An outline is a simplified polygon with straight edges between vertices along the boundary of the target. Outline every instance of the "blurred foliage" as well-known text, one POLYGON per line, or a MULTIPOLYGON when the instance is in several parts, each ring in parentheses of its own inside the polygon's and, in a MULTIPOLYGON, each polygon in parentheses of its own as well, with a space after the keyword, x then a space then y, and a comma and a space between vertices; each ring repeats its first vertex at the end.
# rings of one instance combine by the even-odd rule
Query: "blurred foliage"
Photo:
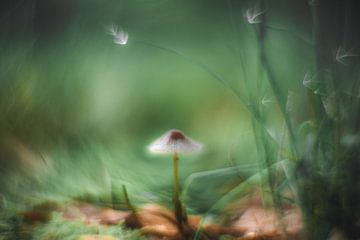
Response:
POLYGON ((178 128, 204 144, 205 148, 202 154, 194 156, 181 156, 180 173, 182 179, 195 172, 233 166, 239 163, 248 163, 257 160, 249 116, 245 109, 224 85, 216 80, 196 62, 203 62, 216 72, 229 79, 238 74, 232 53, 235 43, 230 37, 231 27, 227 27, 228 6, 217 3, 221 9, 206 8, 200 3, 185 5, 170 1, 137 1, 107 2, 95 1, 84 4, 80 1, 49 2, 45 1, 13 2, 4 3, 1 45, 1 111, 2 167, 3 207, 16 206, 25 207, 45 198, 65 199, 69 197, 93 196, 104 195, 105 199, 118 191, 120 184, 126 184, 131 195, 138 197, 133 201, 158 201, 169 200, 171 195, 171 161, 165 157, 150 156, 146 151, 146 147, 151 141, 170 128, 178 128), (107 33, 111 24, 117 24, 129 32, 129 43, 124 46, 114 44, 112 36, 107 33), (222 20, 210 28, 213 13, 219 14, 222 20))
POLYGON ((77 1, 7 1, 2 4, 0 30, 0 110, 2 114, 0 120, 1 208, 21 210, 45 199, 62 200, 72 198, 92 200, 98 204, 122 204, 121 186, 125 184, 134 203, 155 202, 171 206, 172 165, 169 157, 148 155, 146 145, 169 129, 178 128, 205 145, 202 154, 180 156, 180 175, 183 186, 183 197, 192 213, 219 213, 230 203, 261 186, 264 199, 270 197, 269 204, 280 211, 290 200, 302 207, 312 239, 325 239, 334 228, 339 228, 351 238, 360 231, 355 223, 360 219, 358 188, 359 111, 359 33, 356 23, 359 4, 355 1, 287 1, 283 0, 253 1, 173 1, 169 0, 77 1), (128 44, 124 45, 115 44, 108 32, 112 24, 118 25, 129 34, 128 44), (248 15, 257 11, 256 17, 248 15))

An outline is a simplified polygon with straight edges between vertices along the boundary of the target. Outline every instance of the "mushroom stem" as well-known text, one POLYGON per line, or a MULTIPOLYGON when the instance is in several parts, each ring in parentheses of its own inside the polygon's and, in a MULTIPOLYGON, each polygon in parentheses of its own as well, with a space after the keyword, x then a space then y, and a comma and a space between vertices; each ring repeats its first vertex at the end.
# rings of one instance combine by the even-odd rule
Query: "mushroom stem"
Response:
POLYGON ((173 198, 174 210, 177 222, 180 229, 181 231, 183 227, 183 222, 187 220, 183 218, 183 211, 182 204, 179 198, 179 185, 178 166, 178 159, 179 161, 178 153, 176 152, 174 152, 173 157, 173 174, 174 178, 173 183, 173 198))
POLYGON ((175 152, 174 151, 173 158, 173 174, 174 178, 173 181, 173 199, 174 201, 179 199, 179 183, 178 168, 178 164, 179 158, 177 153, 175 152))

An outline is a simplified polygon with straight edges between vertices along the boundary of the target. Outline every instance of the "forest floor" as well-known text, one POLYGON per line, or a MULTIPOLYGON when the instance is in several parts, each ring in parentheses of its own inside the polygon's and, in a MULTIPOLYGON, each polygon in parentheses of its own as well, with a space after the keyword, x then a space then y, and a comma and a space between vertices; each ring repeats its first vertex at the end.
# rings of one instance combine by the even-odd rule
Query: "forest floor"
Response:
MULTIPOLYGON (((245 208, 239 209, 232 207, 231 212, 232 217, 222 224, 212 223, 204 223, 200 215, 189 215, 187 223, 183 227, 179 227, 172 211, 165 208, 159 205, 151 204, 144 205, 136 209, 136 211, 122 211, 107 207, 101 207, 85 202, 73 201, 66 204, 62 204, 51 202, 46 202, 36 206, 32 209, 21 214, 25 222, 28 226, 46 224, 51 221, 54 213, 58 214, 64 221, 79 221, 84 225, 88 227, 97 227, 122 226, 127 229, 134 229, 139 230, 142 236, 146 236, 150 239, 164 239, 175 240, 192 239, 196 236, 200 239, 236 239, 240 240, 261 239, 304 239, 302 219, 300 210, 294 206, 279 211, 264 208, 259 201, 248 202, 245 208)), ((77 239, 82 240, 108 240, 119 239, 114 236, 101 234, 80 234, 77 239)))

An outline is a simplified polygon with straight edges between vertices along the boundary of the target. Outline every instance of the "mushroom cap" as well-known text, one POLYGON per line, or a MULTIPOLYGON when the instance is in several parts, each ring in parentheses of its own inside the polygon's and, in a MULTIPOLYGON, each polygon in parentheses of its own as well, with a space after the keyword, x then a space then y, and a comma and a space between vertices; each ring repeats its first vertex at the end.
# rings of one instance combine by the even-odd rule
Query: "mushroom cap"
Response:
POLYGON ((171 153, 187 153, 199 151, 202 147, 203 146, 199 143, 184 135, 185 134, 180 131, 175 129, 172 129, 167 132, 159 138, 152 143, 150 144, 148 148, 150 152, 157 153, 164 153, 162 154, 171 153))

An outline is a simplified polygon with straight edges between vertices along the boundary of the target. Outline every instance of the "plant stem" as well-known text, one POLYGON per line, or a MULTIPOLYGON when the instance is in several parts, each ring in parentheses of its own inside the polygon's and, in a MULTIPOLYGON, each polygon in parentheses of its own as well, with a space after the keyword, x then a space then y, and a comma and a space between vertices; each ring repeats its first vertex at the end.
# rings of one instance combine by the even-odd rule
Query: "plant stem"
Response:
POLYGON ((131 203, 129 198, 128 195, 127 190, 125 185, 122 185, 123 192, 126 204, 129 209, 135 214, 136 214, 136 210, 131 203))
POLYGON ((173 200, 178 200, 179 196, 179 185, 178 168, 178 162, 179 158, 177 153, 175 152, 173 155, 173 177, 174 175, 173 184, 173 200))
POLYGON ((175 216, 180 230, 181 232, 183 228, 183 222, 186 222, 186 219, 184 217, 183 213, 182 204, 179 198, 179 183, 178 168, 178 164, 179 158, 177 153, 175 152, 174 151, 173 158, 173 177, 174 175, 173 184, 173 200, 175 216))

